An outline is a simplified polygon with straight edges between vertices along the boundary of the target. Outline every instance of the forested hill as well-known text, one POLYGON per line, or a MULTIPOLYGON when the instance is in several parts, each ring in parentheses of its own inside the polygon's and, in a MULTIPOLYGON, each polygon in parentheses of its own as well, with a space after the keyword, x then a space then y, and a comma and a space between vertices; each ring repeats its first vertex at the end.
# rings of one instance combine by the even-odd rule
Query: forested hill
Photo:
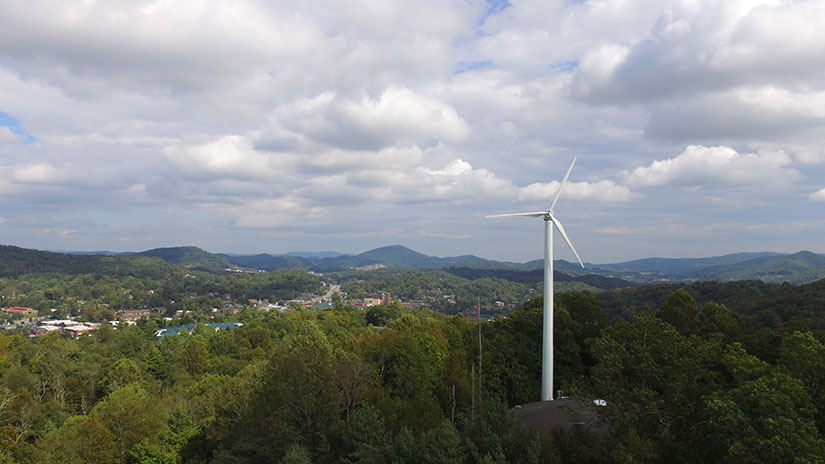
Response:
POLYGON ((373 265, 382 265, 388 267, 402 269, 440 269, 461 266, 476 268, 497 269, 506 269, 515 267, 515 263, 500 262, 487 260, 471 255, 466 255, 444 258, 429 256, 399 245, 393 245, 375 249, 356 255, 349 255, 317 260, 308 265, 311 269, 323 271, 339 271, 354 268, 373 265))
POLYGON ((664 280, 686 282, 708 280, 728 281, 745 280, 761 280, 767 282, 802 284, 825 278, 825 256, 807 251, 804 251, 789 255, 774 253, 740 253, 708 258, 687 258, 679 259, 651 258, 620 263, 589 266, 588 270, 595 273, 612 275, 634 281, 660 281, 664 280))
POLYGON ((275 256, 264 253, 253 255, 243 255, 237 256, 222 254, 217 254, 235 265, 247 268, 269 271, 284 269, 301 268, 309 268, 313 261, 304 257, 285 255, 279 255, 275 256))
POLYGON ((644 285, 603 292, 596 295, 605 311, 612 317, 620 317, 629 320, 636 314, 648 313, 664 304, 668 296, 680 288, 688 292, 700 306, 711 302, 722 304, 741 316, 746 327, 767 327, 778 328, 790 322, 815 330, 825 330, 825 278, 811 283, 797 286, 786 284, 767 283, 757 280, 728 282, 705 281, 689 284, 660 284, 644 285))
POLYGON ((825 256, 804 251, 792 255, 764 256, 732 264, 716 265, 694 272, 692 276, 697 280, 710 280, 731 281, 749 279, 757 279, 769 282, 787 282, 794 284, 810 282, 818 279, 825 278, 825 256))
POLYGON ((191 246, 175 247, 159 248, 146 251, 136 254, 143 256, 156 257, 173 264, 195 270, 200 270, 210 272, 221 272, 229 268, 235 267, 234 263, 225 257, 207 252, 197 247, 191 246))
MULTIPOLYGON (((475 280, 485 278, 495 278, 509 281, 530 284, 538 284, 543 282, 544 274, 544 269, 538 269, 526 271, 507 269, 483 269, 467 267, 451 267, 444 270, 448 273, 471 280, 475 280)), ((632 286, 637 284, 626 280, 594 274, 572 275, 564 272, 554 271, 554 282, 578 282, 586 284, 599 289, 614 289, 632 286)))
POLYGON ((737 253, 714 257, 698 258, 647 258, 612 264, 603 264, 598 266, 620 272, 651 273, 663 276, 689 276, 709 268, 721 268, 760 259, 768 260, 782 255, 778 253, 761 252, 763 253, 737 253))
POLYGON ((135 255, 81 255, 50 252, 26 249, 13 246, 0 245, 0 277, 15 277, 23 274, 44 273, 75 274, 102 274, 114 276, 128 276, 155 278, 160 278, 181 271, 180 268, 159 258, 135 255))

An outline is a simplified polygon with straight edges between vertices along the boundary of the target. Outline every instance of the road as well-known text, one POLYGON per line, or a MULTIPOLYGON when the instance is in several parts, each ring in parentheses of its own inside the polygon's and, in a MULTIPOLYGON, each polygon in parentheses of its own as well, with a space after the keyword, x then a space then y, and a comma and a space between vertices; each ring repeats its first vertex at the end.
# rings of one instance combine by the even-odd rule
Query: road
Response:
POLYGON ((327 300, 332 298, 335 294, 340 292, 340 285, 332 285, 328 291, 321 299, 323 300, 327 300))

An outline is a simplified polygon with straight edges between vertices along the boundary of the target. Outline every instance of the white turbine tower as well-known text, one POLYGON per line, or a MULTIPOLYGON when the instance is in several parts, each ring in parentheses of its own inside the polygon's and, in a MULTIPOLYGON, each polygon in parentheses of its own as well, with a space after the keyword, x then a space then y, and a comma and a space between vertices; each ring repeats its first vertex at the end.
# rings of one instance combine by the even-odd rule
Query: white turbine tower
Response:
POLYGON ((582 267, 584 266, 578 254, 573 246, 562 225, 554 216, 553 209, 570 174, 576 161, 575 156, 551 203, 548 210, 539 212, 513 213, 485 216, 489 218, 516 217, 543 217, 544 221, 544 297, 543 320, 542 367, 541 401, 547 401, 553 400, 553 290, 553 225, 555 225, 582 267))

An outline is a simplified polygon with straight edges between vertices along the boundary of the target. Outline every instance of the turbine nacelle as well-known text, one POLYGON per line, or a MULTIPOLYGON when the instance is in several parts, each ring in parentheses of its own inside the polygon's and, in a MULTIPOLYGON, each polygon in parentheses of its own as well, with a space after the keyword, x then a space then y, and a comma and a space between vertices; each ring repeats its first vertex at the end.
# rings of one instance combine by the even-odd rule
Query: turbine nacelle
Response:
POLYGON ((553 214, 553 210, 560 196, 561 192, 569 177, 577 158, 575 156, 572 162, 552 200, 549 209, 545 211, 535 212, 512 213, 492 215, 484 216, 488 218, 526 217, 542 217, 546 222, 550 222, 556 226, 570 249, 573 253, 582 267, 584 268, 583 263, 566 233, 564 228, 561 223, 553 214))

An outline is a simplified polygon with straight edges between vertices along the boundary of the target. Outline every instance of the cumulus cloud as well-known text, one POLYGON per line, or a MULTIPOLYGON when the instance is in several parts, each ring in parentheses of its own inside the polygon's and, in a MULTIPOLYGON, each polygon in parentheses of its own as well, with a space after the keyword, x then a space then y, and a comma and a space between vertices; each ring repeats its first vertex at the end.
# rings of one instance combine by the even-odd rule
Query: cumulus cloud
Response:
MULTIPOLYGON (((326 148, 275 168, 270 158, 286 155, 253 149, 253 135, 245 136, 229 136, 197 145, 170 147, 166 154, 186 176, 209 181, 188 194, 206 207, 220 211, 233 220, 236 227, 261 228, 286 226, 297 221, 304 225, 329 221, 328 215, 334 208, 335 218, 359 216, 358 210, 371 208, 379 209, 436 203, 447 209, 450 205, 479 204, 482 200, 513 201, 547 201, 558 187, 558 182, 520 187, 487 169, 474 167, 468 160, 452 158, 438 164, 428 160, 433 157, 449 156, 450 150, 442 146, 422 150, 416 146, 402 145, 386 148, 378 152, 326 148)), ((626 187, 605 180, 596 182, 573 182, 566 186, 566 195, 571 199, 620 202, 637 197, 626 187)))
POLYGON ((364 95, 356 99, 338 96, 330 92, 325 92, 312 99, 303 99, 276 110, 274 116, 278 124, 295 133, 299 133, 317 143, 350 149, 375 150, 399 143, 458 142, 466 137, 469 129, 467 124, 457 113, 455 109, 431 97, 421 95, 408 88, 389 87, 376 98, 364 95))
POLYGON ((810 195, 810 199, 816 201, 825 201, 825 188, 823 188, 815 192, 810 195))
POLYGON ((825 55, 825 44, 819 36, 819 24, 825 20, 825 9, 820 2, 808 1, 767 4, 760 2, 732 2, 697 5, 693 2, 669 2, 649 33, 630 44, 612 43, 589 50, 576 74, 574 88, 578 96, 592 101, 611 102, 648 101, 669 97, 678 97, 742 86, 777 85, 790 88, 825 77, 825 65, 815 57, 825 55))
MULTIPOLYGON (((603 202, 625 202, 635 198, 639 198, 640 195, 631 191, 628 187, 621 185, 609 180, 603 180, 595 183, 583 182, 568 182, 565 186, 562 196, 577 200, 591 200, 603 202)), ((560 181, 555 181, 548 183, 534 183, 520 189, 518 193, 519 200, 549 200, 555 195, 560 185, 560 181)))
POLYGON ((274 179, 278 171, 279 165, 283 165, 284 157, 261 151, 254 150, 252 142, 256 134, 251 134, 247 136, 235 135, 224 136, 204 143, 194 144, 183 144, 173 145, 165 148, 164 152, 170 161, 187 174, 198 177, 221 177, 247 179, 274 179))
POLYGON ((422 1, 412 5, 352 1, 345 5, 323 1, 304 3, 245 1, 205 5, 196 1, 137 0, 88 4, 84 2, 11 2, 4 5, 4 13, 0 19, 0 45, 0 54, 25 73, 36 75, 79 96, 92 99, 96 92, 124 88, 139 92, 193 95, 206 91, 249 104, 257 98, 278 99, 277 91, 313 94, 334 86, 356 90, 369 80, 381 86, 449 69, 452 41, 472 29, 478 8, 467 2, 422 1))
POLYGON ((718 185, 735 185, 772 186, 790 183, 799 177, 799 172, 790 167, 792 161, 790 156, 780 151, 759 153, 741 154, 731 148, 722 146, 710 147, 691 145, 675 158, 655 161, 649 165, 636 168, 632 171, 626 171, 622 173, 625 183, 632 187, 654 187, 670 184, 687 186, 718 185))
POLYGON ((644 136, 681 143, 740 145, 766 144, 797 145, 800 160, 812 163, 825 162, 822 156, 811 156, 824 141, 825 63, 816 57, 825 55, 825 42, 818 31, 825 18, 825 7, 818 1, 780 2, 747 1, 725 2, 698 2, 673 0, 653 9, 657 16, 647 31, 636 31, 636 36, 593 44, 582 52, 578 67, 574 69, 569 89, 573 98, 599 105, 639 105, 649 112, 644 136))

